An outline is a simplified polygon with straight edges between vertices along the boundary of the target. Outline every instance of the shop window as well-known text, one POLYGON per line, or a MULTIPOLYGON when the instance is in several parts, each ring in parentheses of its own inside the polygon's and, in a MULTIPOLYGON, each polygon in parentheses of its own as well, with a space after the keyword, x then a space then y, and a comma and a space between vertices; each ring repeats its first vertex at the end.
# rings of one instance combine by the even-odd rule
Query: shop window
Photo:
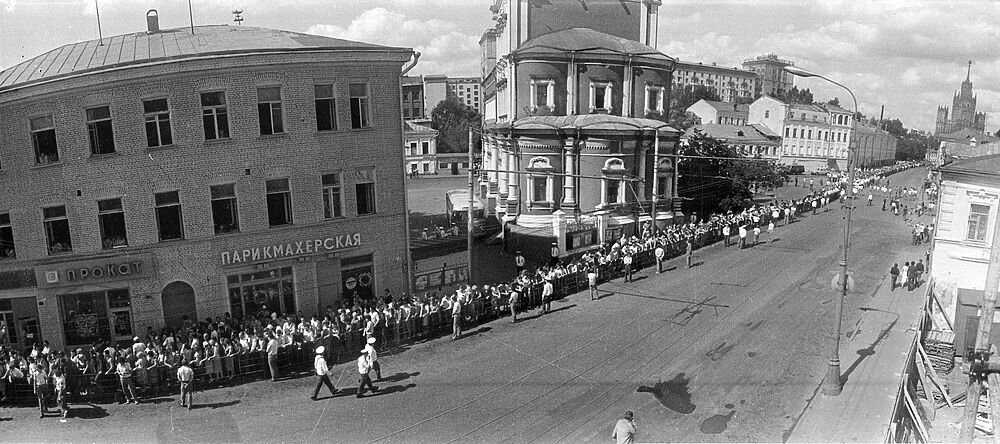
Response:
POLYGON ((232 275, 227 277, 230 300, 230 311, 234 318, 247 317, 269 317, 271 312, 296 314, 296 301, 293 274, 291 266, 278 269, 264 270, 246 274, 232 275))
POLYGON ((976 241, 986 241, 988 226, 990 209, 990 205, 975 204, 971 204, 968 219, 968 225, 967 240, 976 241))
POLYGON ((370 108, 368 87, 368 83, 349 83, 349 95, 350 103, 352 128, 357 129, 370 127, 370 108))
MULTIPOLYGON (((314 85, 315 106, 317 123, 317 131, 333 131, 337 130, 336 117, 336 103, 334 93, 335 89, 333 84, 322 84, 320 85, 314 85)), ((404 112, 408 110, 404 109, 404 112)))
POLYGON ((31 134, 31 138, 35 153, 35 160, 37 164, 46 164, 60 161, 59 157, 55 130, 52 115, 33 118, 29 120, 31 134))
POLYGON ((132 316, 130 304, 130 294, 128 289, 118 289, 113 290, 63 295, 59 296, 63 322, 63 328, 66 346, 90 345, 100 340, 109 340, 113 342, 130 340, 133 336, 132 316))
POLYGON ((235 193, 235 184, 225 184, 210 187, 212 211, 215 234, 221 234, 239 232, 239 222, 237 200, 235 193))
POLYGON ((102 241, 102 248, 107 249, 124 247, 128 245, 125 220, 121 199, 117 199, 98 200, 98 210, 99 224, 102 241))
POLYGON ((46 234, 49 255, 72 252, 72 246, 69 223, 65 206, 57 206, 53 207, 43 208, 43 222, 46 234))
POLYGON ((86 109, 86 117, 90 148, 93 155, 100 155, 114 153, 115 149, 112 119, 109 106, 103 106, 86 109))
POLYGON ((170 124, 170 113, 167 99, 142 100, 146 128, 147 144, 148 147, 155 147, 172 145, 172 136, 170 124))
POLYGON ((225 139, 230 137, 226 97, 225 92, 209 92, 200 94, 200 99, 202 108, 203 124, 205 140, 225 139))
POLYGON ((13 259, 16 258, 16 254, 12 230, 12 227, 9 213, 0 213, 0 260, 7 258, 13 259))
POLYGON ((160 241, 180 239, 184 238, 182 211, 180 203, 178 191, 162 192, 154 194, 157 229, 160 241))
POLYGON ((266 196, 269 226, 273 227, 277 226, 288 225, 292 223, 292 204, 289 183, 289 179, 275 179, 266 181, 266 196))
POLYGON ((260 135, 265 135, 280 134, 284 132, 283 127, 283 121, 281 95, 281 87, 263 87, 257 88, 258 104, 258 112, 260 131, 260 135))
POLYGON ((322 188, 324 207, 324 218, 329 219, 343 217, 342 184, 342 175, 339 173, 331 173, 322 175, 322 188))
POLYGON ((356 192, 357 214, 359 215, 376 214, 376 191, 375 187, 376 181, 374 168, 366 168, 356 170, 356 192))

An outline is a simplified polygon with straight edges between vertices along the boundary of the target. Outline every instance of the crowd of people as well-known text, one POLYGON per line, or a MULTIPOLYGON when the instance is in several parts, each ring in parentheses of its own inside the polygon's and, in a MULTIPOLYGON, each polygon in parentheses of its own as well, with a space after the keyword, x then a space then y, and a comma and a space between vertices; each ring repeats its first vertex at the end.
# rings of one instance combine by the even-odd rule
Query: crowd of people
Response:
MULTIPOLYGON (((792 223, 801 213, 824 211, 843 193, 847 180, 832 174, 828 181, 801 198, 753 205, 741 212, 729 212, 666 227, 654 233, 648 224, 633 234, 609 242, 599 248, 567 260, 550 263, 530 271, 519 266, 519 274, 509 282, 478 286, 464 286, 448 294, 425 293, 421 296, 393 296, 388 289, 383 297, 339 307, 327 306, 324 313, 307 317, 301 313, 284 314, 263 310, 255 316, 233 317, 229 313, 200 321, 185 319, 181 326, 155 331, 151 328, 128 343, 99 342, 67 351, 49 348, 47 341, 19 351, 0 341, 0 402, 15 397, 14 386, 27 382, 38 399, 40 415, 44 416, 53 399, 65 416, 67 398, 111 391, 121 403, 139 403, 142 395, 178 388, 191 392, 193 383, 216 384, 253 372, 266 374, 274 381, 280 376, 279 353, 284 356, 284 364, 305 364, 315 356, 323 356, 323 364, 313 360, 321 385, 328 370, 326 358, 338 362, 365 346, 366 353, 357 360, 363 385, 366 366, 378 370, 374 344, 384 347, 389 343, 431 337, 451 330, 453 340, 463 337, 462 327, 509 316, 516 323, 518 312, 541 306, 544 315, 553 299, 590 288, 592 299, 601 297, 596 285, 622 276, 629 280, 633 270, 659 264, 667 259, 687 254, 690 267, 692 251, 723 239, 728 247, 735 236, 741 249, 754 246, 763 232, 773 237, 775 225, 792 223)), ((882 177, 912 165, 861 171, 856 180, 856 187, 881 186, 882 177)), ((181 402, 190 408, 190 397, 183 397, 181 402)))

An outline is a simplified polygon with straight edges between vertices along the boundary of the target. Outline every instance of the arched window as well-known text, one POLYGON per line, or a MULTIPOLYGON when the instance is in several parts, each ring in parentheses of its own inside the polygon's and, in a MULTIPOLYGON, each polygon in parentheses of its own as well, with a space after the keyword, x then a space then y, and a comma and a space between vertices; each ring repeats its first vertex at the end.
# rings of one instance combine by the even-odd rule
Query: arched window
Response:
POLYGON ((618 158, 607 159, 602 170, 604 177, 602 181, 602 205, 606 205, 624 203, 625 195, 624 176, 626 172, 623 161, 618 158))
POLYGON ((553 191, 553 175, 544 173, 550 173, 555 171, 548 158, 541 156, 530 158, 526 170, 532 173, 527 177, 528 185, 528 202, 535 204, 550 204, 554 202, 553 191))

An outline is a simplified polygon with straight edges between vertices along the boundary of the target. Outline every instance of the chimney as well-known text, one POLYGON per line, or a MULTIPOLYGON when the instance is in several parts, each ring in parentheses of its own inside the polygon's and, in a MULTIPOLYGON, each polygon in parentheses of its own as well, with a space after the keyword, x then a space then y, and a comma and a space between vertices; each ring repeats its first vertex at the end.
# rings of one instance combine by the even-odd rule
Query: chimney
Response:
POLYGON ((158 12, 154 9, 148 10, 146 15, 147 23, 147 33, 151 34, 154 33, 159 32, 158 17, 158 12))

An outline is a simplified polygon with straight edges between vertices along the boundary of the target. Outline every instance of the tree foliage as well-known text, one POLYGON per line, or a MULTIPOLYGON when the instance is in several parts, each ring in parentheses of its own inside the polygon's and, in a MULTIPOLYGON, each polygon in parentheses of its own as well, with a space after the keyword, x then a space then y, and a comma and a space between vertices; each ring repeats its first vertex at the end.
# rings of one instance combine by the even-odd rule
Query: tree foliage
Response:
MULTIPOLYGON (((469 126, 478 129, 481 124, 481 116, 476 110, 461 103, 454 97, 450 97, 436 104, 430 116, 432 120, 431 127, 439 131, 437 143, 437 152, 453 153, 468 152, 469 148, 468 136, 469 126)), ((478 143, 479 139, 478 135, 473 138, 474 145, 478 143)))
POLYGON ((740 156, 732 146, 704 134, 700 131, 695 131, 684 146, 680 147, 679 154, 684 156, 679 164, 678 186, 681 197, 687 199, 685 212, 697 212, 703 216, 718 211, 737 211, 747 207, 752 203, 753 194, 751 189, 763 186, 779 186, 783 179, 774 162, 765 160, 753 161, 740 156))
POLYGON ((670 107, 670 111, 668 117, 668 124, 678 130, 683 131, 697 123, 697 119, 693 114, 686 111, 689 107, 700 100, 717 101, 721 100, 713 88, 700 85, 689 85, 683 88, 676 89, 671 92, 670 107))
POLYGON ((779 100, 792 104, 814 104, 814 99, 813 95, 808 88, 800 90, 798 87, 793 85, 791 89, 786 91, 780 91, 777 95, 779 100))

